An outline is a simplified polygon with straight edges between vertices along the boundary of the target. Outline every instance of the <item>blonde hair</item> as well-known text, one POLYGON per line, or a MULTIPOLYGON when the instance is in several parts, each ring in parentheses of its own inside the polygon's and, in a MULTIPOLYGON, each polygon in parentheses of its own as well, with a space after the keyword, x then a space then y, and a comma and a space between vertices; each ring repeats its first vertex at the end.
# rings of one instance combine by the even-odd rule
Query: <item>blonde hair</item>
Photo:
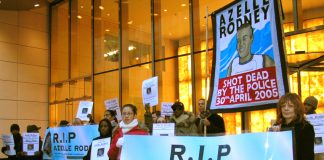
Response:
POLYGON ((294 106, 295 116, 293 120, 293 123, 304 123, 305 121, 304 112, 305 108, 299 96, 295 93, 288 93, 280 97, 279 101, 277 105, 277 124, 282 124, 286 123, 285 120, 285 119, 282 114, 282 107, 283 107, 288 103, 292 104, 294 106))

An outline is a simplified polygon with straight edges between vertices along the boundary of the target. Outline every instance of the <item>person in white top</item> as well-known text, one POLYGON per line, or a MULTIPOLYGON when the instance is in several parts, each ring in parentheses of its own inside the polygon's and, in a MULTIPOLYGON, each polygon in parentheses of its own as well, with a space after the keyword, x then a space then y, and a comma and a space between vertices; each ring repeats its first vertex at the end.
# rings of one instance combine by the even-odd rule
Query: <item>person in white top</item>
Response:
POLYGON ((251 53, 251 47, 253 40, 253 30, 250 23, 245 23, 240 26, 237 31, 236 38, 237 36, 237 50, 239 54, 239 57, 234 58, 230 65, 228 69, 227 76, 227 77, 259 69, 274 66, 275 64, 273 60, 267 55, 266 54, 260 55, 256 55, 251 53))

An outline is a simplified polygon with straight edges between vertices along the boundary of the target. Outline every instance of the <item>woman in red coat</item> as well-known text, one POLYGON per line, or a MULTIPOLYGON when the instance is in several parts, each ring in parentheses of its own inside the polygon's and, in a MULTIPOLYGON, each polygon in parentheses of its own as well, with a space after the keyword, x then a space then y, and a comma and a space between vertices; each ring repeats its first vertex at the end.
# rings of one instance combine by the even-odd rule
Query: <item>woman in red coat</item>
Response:
POLYGON ((114 130, 113 132, 113 136, 108 154, 110 160, 119 160, 120 158, 121 149, 123 145, 124 142, 123 135, 149 135, 148 129, 146 128, 145 124, 139 122, 136 118, 137 112, 137 107, 131 104, 127 104, 122 107, 122 120, 119 124, 114 130))

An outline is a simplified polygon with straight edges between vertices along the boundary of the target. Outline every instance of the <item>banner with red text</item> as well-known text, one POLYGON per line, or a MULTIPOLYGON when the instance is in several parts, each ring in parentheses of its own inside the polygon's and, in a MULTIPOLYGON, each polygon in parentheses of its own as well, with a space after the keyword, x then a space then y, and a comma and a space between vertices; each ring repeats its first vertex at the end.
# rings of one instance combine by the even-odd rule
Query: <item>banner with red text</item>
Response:
POLYGON ((288 91, 288 85, 286 73, 286 64, 281 35, 281 23, 278 8, 277 0, 242 0, 236 1, 213 13, 212 15, 214 35, 214 53, 212 77, 208 105, 211 110, 215 110, 224 111, 230 109, 234 110, 239 109, 252 110, 256 107, 263 108, 269 108, 274 107, 281 95, 288 91))

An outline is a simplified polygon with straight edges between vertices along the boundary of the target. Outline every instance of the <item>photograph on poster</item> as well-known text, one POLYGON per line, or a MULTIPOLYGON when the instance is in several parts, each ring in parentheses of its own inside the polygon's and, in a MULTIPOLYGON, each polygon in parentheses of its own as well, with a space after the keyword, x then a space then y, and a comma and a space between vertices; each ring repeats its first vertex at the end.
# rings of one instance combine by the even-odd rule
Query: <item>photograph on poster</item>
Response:
POLYGON ((243 109, 248 110, 260 106, 270 106, 274 107, 281 95, 288 91, 288 83, 286 74, 285 57, 281 35, 281 24, 278 11, 278 3, 274 0, 267 1, 261 0, 247 1, 241 0, 234 2, 211 14, 214 33, 214 52, 213 67, 208 106, 212 110, 224 111, 229 109, 236 110, 243 109))

